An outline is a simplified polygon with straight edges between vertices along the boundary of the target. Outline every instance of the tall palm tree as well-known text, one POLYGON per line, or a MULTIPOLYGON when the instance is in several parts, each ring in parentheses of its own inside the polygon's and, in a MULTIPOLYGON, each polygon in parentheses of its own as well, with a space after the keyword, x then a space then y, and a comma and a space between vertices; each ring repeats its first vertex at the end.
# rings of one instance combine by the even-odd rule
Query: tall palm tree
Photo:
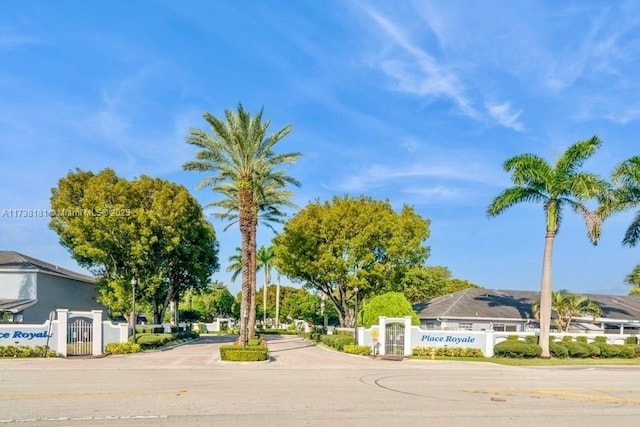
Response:
POLYGON ((270 122, 262 120, 262 110, 253 116, 239 104, 236 111, 225 110, 224 119, 219 119, 206 111, 204 118, 210 126, 210 133, 197 129, 190 129, 186 142, 199 148, 196 159, 183 165, 182 169, 212 173, 198 184, 198 188, 210 188, 222 198, 209 205, 226 211, 216 215, 219 219, 238 221, 241 237, 242 260, 241 341, 245 345, 249 336, 255 335, 255 299, 256 233, 259 211, 269 211, 275 195, 280 194, 284 200, 292 193, 282 190, 289 184, 298 186, 299 182, 286 174, 282 168, 284 164, 294 163, 301 157, 299 153, 276 154, 273 147, 291 132, 291 126, 287 125, 272 134, 266 135, 270 122))
POLYGON ((225 271, 232 273, 230 280, 234 282, 241 273, 242 271, 242 250, 240 247, 236 247, 236 253, 228 258, 229 264, 225 271))
POLYGON ((273 260, 275 257, 275 252, 273 247, 267 247, 261 246, 257 253, 257 270, 263 269, 264 271, 263 303, 263 325, 267 324, 266 323, 267 311, 266 309, 267 305, 267 288, 271 281, 271 272, 273 264, 273 260))
MULTIPOLYGON (((612 180, 614 187, 611 197, 605 200, 599 207, 598 212, 603 219, 609 216, 613 213, 635 208, 640 205, 640 156, 635 156, 618 164, 612 173, 612 180)), ((640 240, 640 211, 637 211, 631 223, 626 230, 622 241, 623 245, 634 247, 640 240)), ((630 274, 626 276, 625 282, 634 287, 630 290, 630 294, 636 294, 640 293, 640 265, 637 265, 630 274)))
POLYGON ((549 336, 551 316, 552 262, 553 244, 563 217, 563 212, 567 207, 583 216, 587 225, 588 238, 596 245, 600 230, 597 216, 588 210, 584 202, 607 193, 608 184, 598 176, 579 170, 586 160, 594 154, 601 144, 600 139, 595 136, 590 139, 578 142, 569 147, 552 166, 535 154, 523 154, 512 157, 504 163, 504 170, 511 173, 511 178, 515 186, 505 190, 493 200, 486 212, 491 217, 499 215, 508 208, 523 202, 532 202, 541 203, 544 210, 546 225, 546 231, 542 267, 540 321, 540 344, 542 348, 542 357, 549 358, 549 336))

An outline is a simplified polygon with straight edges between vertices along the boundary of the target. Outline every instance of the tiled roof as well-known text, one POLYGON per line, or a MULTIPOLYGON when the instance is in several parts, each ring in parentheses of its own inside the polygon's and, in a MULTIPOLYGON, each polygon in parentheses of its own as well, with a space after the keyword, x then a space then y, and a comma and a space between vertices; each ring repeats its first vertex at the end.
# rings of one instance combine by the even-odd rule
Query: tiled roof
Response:
MULTIPOLYGON (((531 308, 532 303, 540 300, 540 292, 532 291, 492 290, 477 288, 470 288, 415 304, 414 308, 419 318, 437 319, 471 318, 475 317, 485 319, 534 319, 531 308)), ((622 320, 640 320, 640 295, 624 296, 593 294, 580 294, 588 297, 602 309, 601 317, 622 320)))
POLYGON ((0 271, 7 270, 27 271, 31 270, 59 276, 88 283, 95 283, 95 279, 94 277, 78 273, 37 259, 14 251, 0 251, 0 271))

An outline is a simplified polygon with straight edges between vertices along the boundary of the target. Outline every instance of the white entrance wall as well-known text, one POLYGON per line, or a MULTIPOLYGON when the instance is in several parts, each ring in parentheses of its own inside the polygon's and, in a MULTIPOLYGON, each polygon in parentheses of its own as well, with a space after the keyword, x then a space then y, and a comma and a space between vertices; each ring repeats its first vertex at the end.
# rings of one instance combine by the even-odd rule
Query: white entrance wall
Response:
MULTIPOLYGON (((506 340, 508 336, 518 336, 520 340, 525 340, 525 336, 538 335, 533 332, 495 332, 491 330, 483 331, 460 331, 425 329, 421 327, 411 325, 411 317, 407 316, 402 318, 389 318, 381 316, 378 324, 368 328, 358 328, 358 344, 372 347, 372 354, 385 355, 385 328, 387 324, 396 323, 403 323, 405 327, 404 338, 404 355, 408 356, 412 354, 414 347, 433 347, 437 348, 452 347, 475 348, 480 349, 485 357, 494 357, 494 346, 498 343, 506 340)), ((620 334, 553 333, 549 334, 557 341, 561 341, 564 336, 578 337, 583 336, 587 337, 588 342, 593 342, 597 336, 605 336, 609 344, 624 344, 627 337, 638 335, 620 334)))
POLYGON ((97 356, 102 355, 107 344, 113 342, 127 342, 128 336, 128 324, 115 324, 109 321, 102 321, 103 313, 100 309, 87 312, 71 312, 66 309, 57 309, 56 314, 57 320, 48 320, 42 324, 0 324, 0 346, 28 346, 35 347, 48 345, 50 349, 55 351, 62 357, 67 357, 67 330, 70 317, 86 317, 93 319, 92 355, 97 356))

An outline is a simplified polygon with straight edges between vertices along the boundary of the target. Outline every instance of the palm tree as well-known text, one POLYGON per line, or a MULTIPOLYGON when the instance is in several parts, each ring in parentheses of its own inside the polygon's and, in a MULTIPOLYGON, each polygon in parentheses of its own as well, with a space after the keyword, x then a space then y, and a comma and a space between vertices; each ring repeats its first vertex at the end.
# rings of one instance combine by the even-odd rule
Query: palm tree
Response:
POLYGON ((236 247, 236 254, 229 256, 228 260, 230 264, 228 266, 226 270, 228 272, 232 272, 231 278, 230 278, 233 283, 242 272, 242 250, 240 247, 236 247))
MULTIPOLYGON (((640 204, 640 156, 635 156, 618 164, 612 173, 612 181, 615 186, 611 193, 612 197, 604 200, 597 211, 603 220, 613 213, 635 208, 640 204)), ((640 211, 637 211, 631 223, 626 230, 622 241, 623 245, 634 247, 640 240, 640 211)), ((640 293, 640 265, 637 265, 625 279, 625 283, 633 286, 629 294, 636 294, 640 293)))
POLYGON ((640 294, 640 264, 636 265, 630 274, 625 277, 625 283, 633 287, 629 292, 630 295, 640 294))
POLYGON ((271 281, 271 272, 273 264, 273 260, 275 256, 275 252, 273 247, 267 247, 261 246, 257 253, 257 269, 264 269, 264 277, 263 300, 263 325, 266 325, 266 321, 267 313, 266 309, 267 305, 267 288, 271 281))
POLYGON ((211 127, 211 133, 198 129, 190 129, 186 142, 199 148, 196 159, 183 165, 183 169, 195 171, 213 173, 198 184, 198 188, 210 188, 222 198, 208 205, 226 210, 216 216, 221 219, 237 221, 241 233, 242 265, 241 336, 240 341, 245 344, 249 336, 255 335, 255 300, 256 234, 259 212, 276 210, 276 195, 280 196, 280 204, 284 204, 291 193, 282 189, 289 184, 299 186, 298 180, 286 175, 281 167, 285 164, 295 163, 300 156, 299 153, 276 154, 273 150, 275 145, 291 132, 291 126, 287 125, 269 136, 265 135, 271 122, 262 120, 262 109, 254 117, 239 104, 236 111, 225 110, 224 121, 206 112, 203 117, 211 127))
MULTIPOLYGON (((568 332, 572 321, 577 317, 588 315, 595 319, 601 315, 601 308, 588 297, 569 293, 565 289, 557 292, 552 292, 552 308, 556 313, 556 328, 562 332, 568 332)), ((532 305, 532 311, 535 317, 539 319, 540 309, 540 302, 537 302, 532 305)))
POLYGON ((499 215, 508 208, 523 202, 532 202, 541 203, 545 212, 546 230, 542 267, 540 319, 540 344, 542 348, 542 357, 549 358, 549 336, 551 316, 552 272, 552 260, 553 244, 563 217, 563 210, 568 207, 583 216, 587 225, 588 238, 596 245, 600 230, 597 216, 588 210, 584 202, 607 193, 608 184, 595 174, 578 171, 586 160, 594 154, 601 144, 600 139, 595 136, 590 139, 578 142, 569 147, 552 166, 542 158, 533 154, 523 154, 512 157, 504 163, 504 169, 512 174, 512 180, 515 186, 505 190, 493 200, 486 212, 491 217, 499 215))

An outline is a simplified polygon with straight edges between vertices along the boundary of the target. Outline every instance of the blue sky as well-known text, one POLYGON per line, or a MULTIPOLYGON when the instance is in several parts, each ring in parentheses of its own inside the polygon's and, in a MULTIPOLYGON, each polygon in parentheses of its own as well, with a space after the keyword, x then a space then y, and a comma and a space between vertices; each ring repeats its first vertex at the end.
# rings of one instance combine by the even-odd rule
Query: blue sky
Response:
MULTIPOLYGON (((10 0, 0 3, 0 209, 48 209, 50 190, 72 168, 97 171, 109 166, 128 179, 144 174, 184 184, 204 206, 215 198, 211 192, 194 188, 203 176, 181 170, 195 151, 183 141, 190 127, 204 127, 203 111, 218 115, 241 102, 253 112, 263 107, 275 130, 290 122, 295 131, 281 143, 280 150, 303 152, 300 162, 288 170, 303 183, 294 200, 298 205, 348 194, 389 200, 396 208, 407 203, 432 221, 429 264, 449 266, 453 275, 492 289, 539 289, 545 224, 541 205, 517 205, 498 218, 488 219, 484 211, 493 198, 511 183, 501 164, 509 157, 530 151, 551 160, 573 143, 597 134, 605 143, 585 167, 606 177, 617 163, 640 152, 640 3, 580 1, 402 2, 346 1, 194 1, 28 2, 10 0)), ((627 294, 623 279, 640 260, 640 248, 623 248, 620 242, 634 212, 614 216, 605 226, 602 240, 597 247, 589 245, 581 218, 568 211, 555 244, 554 288, 578 292, 627 294)), ((14 250, 76 270, 80 270, 42 218, 0 218, 0 248, 14 250)), ((223 233, 223 225, 212 220, 220 241, 222 269, 215 276, 237 290, 240 285, 228 282, 227 260, 240 240, 235 227, 223 233)), ((267 245, 274 234, 261 228, 258 242, 267 245)))

